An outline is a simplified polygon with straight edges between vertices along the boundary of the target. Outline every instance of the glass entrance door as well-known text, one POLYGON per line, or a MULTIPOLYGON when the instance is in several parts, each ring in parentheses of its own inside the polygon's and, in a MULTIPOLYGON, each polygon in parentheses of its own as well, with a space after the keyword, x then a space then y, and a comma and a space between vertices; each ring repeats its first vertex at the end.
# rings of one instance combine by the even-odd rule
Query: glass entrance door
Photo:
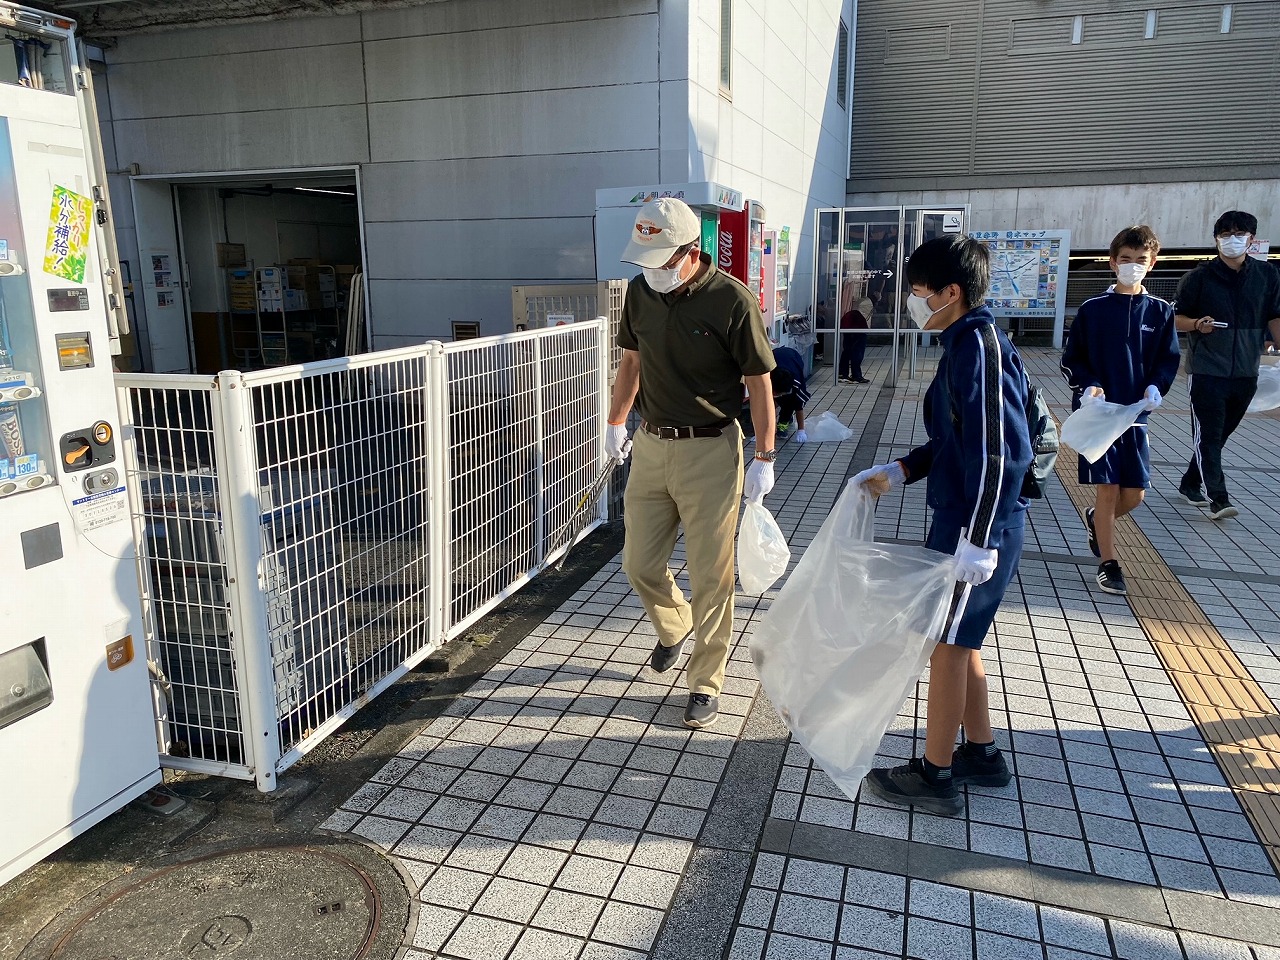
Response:
POLYGON ((964 233, 968 218, 968 207, 892 206, 817 210, 815 232, 815 345, 814 370, 837 381, 857 383, 873 379, 895 386, 902 346, 907 346, 908 376, 914 376, 921 336, 906 316, 905 305, 910 289, 905 276, 906 261, 919 244, 947 233, 964 233), (883 376, 869 377, 868 373, 882 371, 883 376))

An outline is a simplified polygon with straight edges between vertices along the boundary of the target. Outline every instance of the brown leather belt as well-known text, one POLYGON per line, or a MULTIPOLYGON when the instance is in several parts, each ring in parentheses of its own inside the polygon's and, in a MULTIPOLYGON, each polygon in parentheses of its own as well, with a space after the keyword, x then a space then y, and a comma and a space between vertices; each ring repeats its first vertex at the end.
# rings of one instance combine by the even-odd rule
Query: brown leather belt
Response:
POLYGON ((644 421, 641 422, 641 428, 646 432, 658 438, 668 440, 698 438, 712 438, 722 436, 723 429, 734 421, 726 420, 719 425, 698 427, 692 426, 656 426, 644 421))

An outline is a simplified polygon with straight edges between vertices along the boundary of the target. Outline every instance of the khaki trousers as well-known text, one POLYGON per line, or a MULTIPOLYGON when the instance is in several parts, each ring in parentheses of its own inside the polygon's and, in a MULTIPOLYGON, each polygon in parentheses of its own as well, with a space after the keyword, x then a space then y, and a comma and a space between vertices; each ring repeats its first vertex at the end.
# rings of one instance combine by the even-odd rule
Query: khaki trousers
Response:
POLYGON ((625 495, 625 539, 622 566, 665 647, 680 643, 692 628, 697 641, 686 670, 689 692, 719 696, 732 640, 734 603, 734 545, 742 486, 743 444, 740 426, 731 422, 720 437, 664 440, 637 429, 633 439, 632 463, 625 495), (676 585, 668 565, 681 526, 683 526, 691 593, 691 603, 676 585))

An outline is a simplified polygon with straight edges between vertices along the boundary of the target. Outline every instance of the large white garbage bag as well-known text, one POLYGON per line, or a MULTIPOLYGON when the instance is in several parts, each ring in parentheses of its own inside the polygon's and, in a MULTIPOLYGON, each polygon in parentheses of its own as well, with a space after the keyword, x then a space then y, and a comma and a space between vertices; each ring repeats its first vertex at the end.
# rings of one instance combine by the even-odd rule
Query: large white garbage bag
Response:
POLYGON ((1280 407, 1280 366, 1274 365, 1265 365, 1260 367, 1258 379, 1258 388, 1248 407, 1248 412, 1262 412, 1280 407))
POLYGON ((748 501, 743 508, 739 534, 737 555, 739 580, 745 593, 761 595, 768 591, 786 570, 791 554, 785 538, 771 513, 760 502, 748 501))
POLYGON ((1127 406, 1111 403, 1104 400, 1094 400, 1085 403, 1070 415, 1063 424, 1060 433, 1060 441, 1069 446, 1091 463, 1098 461, 1125 431, 1132 427, 1142 413, 1149 409, 1144 400, 1127 406))
POLYGON ((887 728, 920 677, 936 641, 955 585, 953 557, 924 548, 873 543, 873 499, 851 481, 749 641, 757 672, 767 694, 797 740, 850 798, 854 797, 887 728))
POLYGON ((845 441, 851 439, 854 434, 853 430, 843 424, 832 411, 828 410, 815 418, 806 421, 806 432, 808 442, 813 443, 845 441))

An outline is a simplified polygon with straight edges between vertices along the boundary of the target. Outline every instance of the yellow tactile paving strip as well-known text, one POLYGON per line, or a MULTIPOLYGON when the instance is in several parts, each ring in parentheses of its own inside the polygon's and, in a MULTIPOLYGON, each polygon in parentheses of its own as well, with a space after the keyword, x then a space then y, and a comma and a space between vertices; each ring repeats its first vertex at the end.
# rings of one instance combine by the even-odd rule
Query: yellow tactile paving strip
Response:
MULTIPOLYGON (((1276 867, 1280 872, 1280 713, 1132 519, 1125 516, 1116 525, 1116 545, 1124 567, 1129 602, 1180 695, 1276 867)), ((1080 513, 1093 504, 1091 491, 1078 482, 1076 454, 1064 446, 1057 462, 1057 475, 1080 513)))

